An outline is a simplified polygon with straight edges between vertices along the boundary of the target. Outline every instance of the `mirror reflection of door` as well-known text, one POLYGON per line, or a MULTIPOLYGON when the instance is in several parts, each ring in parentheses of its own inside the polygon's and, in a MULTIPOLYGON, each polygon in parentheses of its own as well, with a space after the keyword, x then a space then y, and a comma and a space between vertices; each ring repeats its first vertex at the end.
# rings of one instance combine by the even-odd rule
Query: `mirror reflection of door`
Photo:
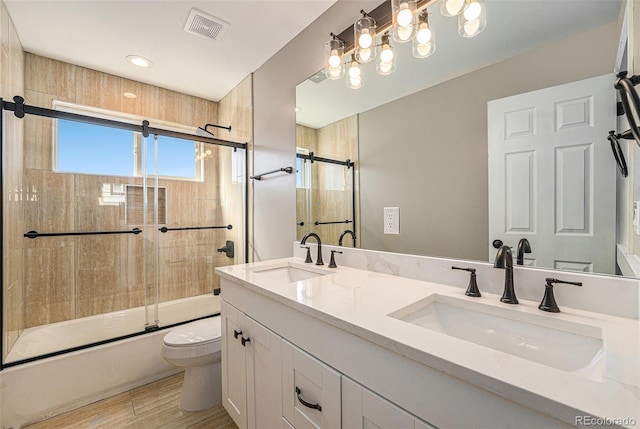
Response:
POLYGON ((513 248, 514 260, 518 241, 527 237, 533 252, 525 256, 525 265, 614 274, 616 249, 616 168, 606 137, 609 130, 616 129, 616 101, 612 75, 606 75, 488 102, 489 188, 489 261, 495 257, 496 250, 492 244, 494 240, 500 240, 513 248))

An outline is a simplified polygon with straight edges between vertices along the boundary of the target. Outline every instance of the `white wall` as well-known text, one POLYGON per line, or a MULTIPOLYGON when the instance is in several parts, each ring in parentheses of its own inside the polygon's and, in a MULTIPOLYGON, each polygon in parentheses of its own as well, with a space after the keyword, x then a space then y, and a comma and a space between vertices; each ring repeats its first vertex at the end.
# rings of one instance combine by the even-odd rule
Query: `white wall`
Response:
MULTIPOLYGON (((337 34, 353 24, 361 9, 374 9, 381 1, 352 1, 340 0, 302 32, 254 73, 254 144, 253 175, 283 167, 295 166, 295 87, 300 83, 323 68, 324 54, 324 45, 330 38, 331 31, 337 34)), ((282 173, 269 176, 263 180, 253 183, 253 260, 263 260, 291 256, 291 242, 296 239, 296 197, 295 176, 282 173)))

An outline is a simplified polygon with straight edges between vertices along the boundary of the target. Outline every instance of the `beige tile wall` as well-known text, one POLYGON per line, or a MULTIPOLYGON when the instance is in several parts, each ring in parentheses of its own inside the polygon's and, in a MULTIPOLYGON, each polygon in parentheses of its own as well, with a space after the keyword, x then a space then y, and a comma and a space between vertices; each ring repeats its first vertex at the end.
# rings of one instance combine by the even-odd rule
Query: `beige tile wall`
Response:
MULTIPOLYGON (((176 227, 232 224, 234 229, 157 232, 150 230, 138 235, 90 236, 64 238, 46 237, 25 241, 24 263, 32 268, 25 276, 25 327, 33 326, 144 305, 146 295, 153 297, 153 246, 156 239, 159 247, 159 302, 211 292, 219 284, 214 267, 241 261, 242 252, 233 261, 217 251, 228 240, 233 240, 241 249, 243 241, 243 184, 230 181, 231 148, 213 147, 213 160, 206 160, 204 183, 161 179, 158 186, 166 187, 167 227, 176 227), (145 265, 147 269, 147 288, 145 292, 145 265)), ((244 82, 218 103, 31 54, 26 52, 26 103, 51 108, 54 99, 115 111, 139 115, 151 120, 158 119, 195 127, 218 122, 220 117, 233 122, 232 135, 219 137, 248 142, 251 135, 251 85, 244 82), (137 93, 137 99, 124 98, 123 92, 137 93)), ((46 232, 132 229, 125 222, 124 205, 99 205, 103 183, 142 185, 142 179, 52 172, 52 125, 50 119, 29 117, 25 121, 25 180, 28 186, 36 190, 38 198, 25 206, 25 228, 46 232)))
MULTIPOLYGON (((296 130, 297 147, 303 147, 313 152, 316 156, 329 158, 343 161, 348 159, 354 162, 356 166, 355 171, 337 165, 318 162, 312 163, 312 190, 297 189, 297 208, 298 220, 304 219, 305 227, 297 227, 298 239, 307 232, 313 231, 319 234, 324 243, 336 245, 342 232, 347 229, 354 230, 354 223, 344 224, 314 225, 315 221, 328 222, 326 221, 354 220, 351 212, 352 200, 351 190, 352 186, 351 175, 356 174, 355 200, 358 201, 357 171, 358 165, 358 129, 357 116, 354 115, 318 129, 312 129, 298 124, 296 130), (331 189, 325 185, 329 182, 337 183, 343 181, 345 190, 331 189)), ((352 246, 352 241, 350 236, 343 239, 343 245, 352 246)), ((356 206, 356 221, 358 211, 356 206)), ((360 231, 356 231, 356 237, 360 231)))
MULTIPOLYGON (((22 252, 24 223, 23 216, 23 209, 25 202, 34 196, 25 185, 22 178, 23 162, 22 142, 24 133, 24 122, 7 111, 4 123, 3 171, 3 269, 4 301, 3 322, 5 334, 3 338, 3 360, 25 326, 23 276, 22 252)), ((24 56, 21 45, 4 3, 0 0, 0 97, 8 101, 12 101, 13 96, 24 96, 24 56)))

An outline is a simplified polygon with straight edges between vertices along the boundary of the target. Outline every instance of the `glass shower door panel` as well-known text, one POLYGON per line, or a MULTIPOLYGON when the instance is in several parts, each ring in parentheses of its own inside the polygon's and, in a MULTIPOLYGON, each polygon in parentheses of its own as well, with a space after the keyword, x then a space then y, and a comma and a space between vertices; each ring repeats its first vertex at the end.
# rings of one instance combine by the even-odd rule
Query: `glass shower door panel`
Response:
MULTIPOLYGON (((244 260, 244 196, 245 182, 244 151, 201 143, 194 143, 193 154, 198 175, 197 180, 190 180, 167 177, 160 177, 160 188, 166 188, 166 220, 158 237, 159 303, 159 325, 164 326, 213 314, 219 313, 219 300, 213 296, 214 290, 219 287, 219 280, 215 272, 216 266, 228 265, 244 260)), ((172 138, 166 142, 181 146, 184 142, 172 138)), ((163 168, 162 158, 158 167, 163 168)))
MULTIPOLYGON (((320 235, 323 243, 337 245, 341 234, 346 230, 354 230, 353 193, 353 169, 342 165, 323 162, 313 162, 311 169, 311 218, 312 222, 308 230, 312 230, 320 235)), ((343 244, 351 245, 350 236, 348 236, 343 244)))

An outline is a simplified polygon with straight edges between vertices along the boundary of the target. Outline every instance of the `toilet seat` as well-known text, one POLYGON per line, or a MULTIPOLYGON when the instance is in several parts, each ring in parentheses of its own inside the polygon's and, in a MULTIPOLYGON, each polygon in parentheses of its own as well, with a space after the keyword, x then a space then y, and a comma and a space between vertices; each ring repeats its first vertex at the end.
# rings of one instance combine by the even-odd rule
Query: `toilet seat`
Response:
POLYGON ((205 345, 220 340, 221 336, 221 326, 218 318, 211 318, 201 320, 173 328, 170 332, 165 335, 164 340, 164 344, 171 347, 192 347, 198 345, 205 345))

